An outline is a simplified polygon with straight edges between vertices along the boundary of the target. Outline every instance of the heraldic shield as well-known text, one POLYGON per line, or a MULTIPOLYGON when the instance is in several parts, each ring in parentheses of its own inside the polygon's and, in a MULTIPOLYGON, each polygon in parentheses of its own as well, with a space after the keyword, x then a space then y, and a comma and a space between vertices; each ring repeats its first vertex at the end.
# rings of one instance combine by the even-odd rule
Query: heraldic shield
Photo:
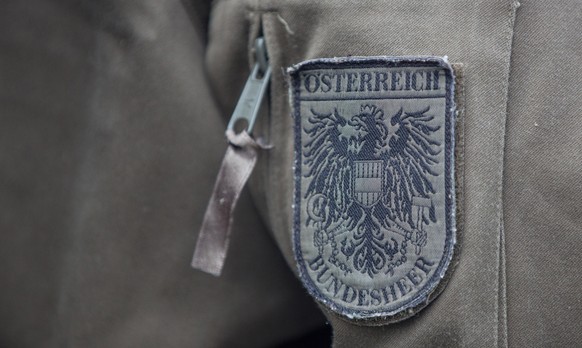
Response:
POLYGON ((383 194, 382 187, 383 169, 384 163, 381 161, 367 160, 369 161, 354 161, 353 172, 354 181, 353 188, 353 195, 355 200, 360 204, 366 207, 371 207, 379 201, 383 194))
POLYGON ((373 325, 398 321, 412 315, 424 307, 441 291, 447 279, 456 241, 454 155, 454 75, 447 61, 438 57, 404 58, 371 57, 308 60, 290 69, 295 126, 294 201, 294 250, 301 278, 309 293, 334 312, 350 320, 373 325))

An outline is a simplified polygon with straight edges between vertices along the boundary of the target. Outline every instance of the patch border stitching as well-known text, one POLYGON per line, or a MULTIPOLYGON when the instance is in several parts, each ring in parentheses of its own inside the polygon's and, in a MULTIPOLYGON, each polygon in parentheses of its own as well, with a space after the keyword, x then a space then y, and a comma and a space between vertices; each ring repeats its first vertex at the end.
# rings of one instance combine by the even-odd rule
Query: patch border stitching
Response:
POLYGON ((370 57, 322 58, 304 61, 287 69, 292 91, 290 96, 294 121, 294 162, 293 171, 294 175, 293 220, 293 239, 292 244, 300 278, 311 296, 342 318, 363 325, 382 325, 403 320, 415 314, 426 306, 443 291, 455 266, 453 260, 458 253, 457 236, 457 206, 458 194, 456 184, 456 165, 455 161, 456 141, 455 98, 455 71, 446 57, 424 56, 403 56, 399 57, 378 56, 370 57), (446 232, 444 253, 435 272, 422 289, 396 309, 389 311, 384 309, 374 310, 356 310, 342 306, 319 290, 308 274, 300 246, 301 240, 301 180, 302 162, 300 96, 300 72, 321 69, 339 69, 385 67, 389 68, 400 67, 434 67, 443 68, 446 78, 445 125, 445 200, 446 232))

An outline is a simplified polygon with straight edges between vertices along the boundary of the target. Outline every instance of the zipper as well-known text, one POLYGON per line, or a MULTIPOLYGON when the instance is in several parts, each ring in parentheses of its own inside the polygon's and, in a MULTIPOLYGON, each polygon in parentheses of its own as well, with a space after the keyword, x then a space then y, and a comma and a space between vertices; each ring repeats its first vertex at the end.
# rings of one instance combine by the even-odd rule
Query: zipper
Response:
POLYGON ((227 127, 227 131, 236 131, 241 123, 246 123, 246 131, 251 135, 265 95, 271 76, 271 68, 268 62, 268 58, 265 41, 263 37, 258 37, 255 41, 255 64, 247 80, 227 127))
POLYGON ((264 38, 260 37, 255 40, 255 63, 241 94, 231 118, 227 126, 226 135, 229 142, 223 161, 216 180, 212 195, 208 204, 198 238, 191 265, 195 268, 216 276, 220 275, 227 255, 234 210, 240 195, 256 164, 259 150, 271 148, 254 139, 252 132, 270 80, 271 74, 264 38), (246 128, 237 132, 237 127, 240 122, 246 123, 246 128))

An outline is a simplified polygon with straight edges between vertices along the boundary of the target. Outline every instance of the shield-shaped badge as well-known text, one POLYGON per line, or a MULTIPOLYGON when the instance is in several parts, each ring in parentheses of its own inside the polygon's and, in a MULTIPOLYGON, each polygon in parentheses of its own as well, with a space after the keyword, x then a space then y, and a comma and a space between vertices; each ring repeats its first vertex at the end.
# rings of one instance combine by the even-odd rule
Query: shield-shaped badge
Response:
POLYGON ((306 61, 290 69, 292 101, 295 125, 294 249, 301 279, 311 295, 331 310, 347 319, 374 325, 402 320, 418 312, 440 293, 449 277, 456 241, 456 230, 454 73, 446 59, 435 57, 349 57, 306 61))

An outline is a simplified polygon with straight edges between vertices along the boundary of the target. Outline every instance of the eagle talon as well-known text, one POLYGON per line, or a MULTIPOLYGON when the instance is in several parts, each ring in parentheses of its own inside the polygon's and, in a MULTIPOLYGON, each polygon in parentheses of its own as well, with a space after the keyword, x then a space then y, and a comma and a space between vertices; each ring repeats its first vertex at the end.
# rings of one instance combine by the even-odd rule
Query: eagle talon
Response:
POLYGON ((422 247, 426 246, 427 242, 427 235, 426 231, 422 230, 414 230, 414 237, 411 241, 414 246, 415 244, 415 250, 417 255, 421 254, 422 247))

